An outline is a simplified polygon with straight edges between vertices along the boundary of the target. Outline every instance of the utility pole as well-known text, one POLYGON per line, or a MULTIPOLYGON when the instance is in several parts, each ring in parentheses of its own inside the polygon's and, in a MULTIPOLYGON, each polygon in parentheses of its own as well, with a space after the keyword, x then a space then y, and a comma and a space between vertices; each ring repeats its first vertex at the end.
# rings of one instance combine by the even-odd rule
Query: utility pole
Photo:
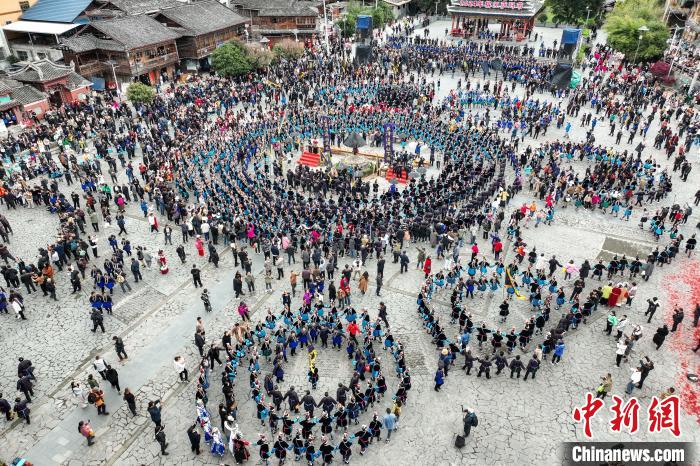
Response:
MULTIPOLYGON (((583 41, 583 29, 581 29, 581 32, 578 38, 576 48, 573 55, 572 62, 576 60, 579 51, 582 43, 583 41)), ((584 28, 586 28, 589 17, 590 11, 590 7, 587 6, 586 9, 587 13, 586 20, 584 24, 584 28)))
POLYGON ((323 24, 324 32, 325 48, 327 53, 329 53, 329 47, 328 28, 327 15, 326 4, 326 0, 323 0, 323 14, 324 18, 323 24))
POLYGON ((691 94, 695 86, 696 80, 697 82, 698 74, 699 72, 696 70, 693 76, 690 84, 688 93, 691 94))
MULTIPOLYGON (((676 35, 680 29, 684 31, 685 27, 677 26, 674 29, 674 33, 671 40, 670 48, 673 49, 675 42, 676 35)), ((677 57, 677 50, 676 50, 672 58, 667 76, 670 76, 677 57)), ((680 38, 679 41, 677 45, 680 45, 680 38)))
POLYGON ((662 21, 665 23, 667 20, 668 12, 669 14, 671 0, 666 0, 665 2, 664 13, 663 11, 662 21))

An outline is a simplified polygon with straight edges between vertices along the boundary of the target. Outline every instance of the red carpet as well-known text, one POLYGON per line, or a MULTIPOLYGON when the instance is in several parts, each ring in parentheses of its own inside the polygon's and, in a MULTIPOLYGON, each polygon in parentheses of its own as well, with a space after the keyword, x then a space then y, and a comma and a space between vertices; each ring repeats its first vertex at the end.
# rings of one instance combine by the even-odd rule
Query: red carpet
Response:
POLYGON ((318 167, 320 164, 320 154, 311 153, 311 152, 304 151, 299 159, 298 163, 302 165, 306 165, 312 167, 318 167))
POLYGON ((392 168, 388 168, 386 175, 386 179, 390 181, 392 179, 396 179, 398 183, 402 184, 406 184, 408 179, 407 174, 404 170, 401 174, 401 176, 397 176, 394 173, 392 168))

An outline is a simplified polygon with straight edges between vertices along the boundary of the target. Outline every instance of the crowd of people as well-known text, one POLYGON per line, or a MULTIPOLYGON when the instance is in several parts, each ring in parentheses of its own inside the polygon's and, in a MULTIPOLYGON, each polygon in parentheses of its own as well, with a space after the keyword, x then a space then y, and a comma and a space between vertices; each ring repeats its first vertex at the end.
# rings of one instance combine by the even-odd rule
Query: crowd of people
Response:
MULTIPOLYGON (((249 320, 247 306, 242 302, 237 310, 245 323, 235 325, 223 334, 221 348, 213 343, 200 364, 195 397, 197 401, 197 424, 203 429, 205 441, 214 455, 224 456, 227 437, 229 450, 239 464, 250 458, 249 447, 259 447, 259 457, 265 465, 275 458, 282 464, 291 450, 297 462, 303 457, 312 465, 319 456, 324 464, 330 464, 337 450, 345 464, 349 464, 353 444, 358 444, 362 455, 375 439, 380 440, 382 428, 386 429, 386 442, 390 440, 412 384, 400 340, 395 340, 388 325, 386 309, 380 309, 379 318, 371 319, 365 308, 359 314, 350 306, 341 311, 334 306, 330 310, 324 305, 321 292, 315 289, 312 294, 308 287, 304 303, 298 312, 291 311, 288 301, 279 315, 269 310, 262 321, 253 327, 249 320), (349 384, 338 383, 335 398, 327 392, 318 402, 312 394, 322 376, 317 365, 319 350, 340 350, 343 346, 353 370, 349 384), (238 407, 234 391, 240 367, 247 367, 249 376, 247 384, 261 426, 269 427, 271 434, 261 433, 257 440, 247 440, 236 424, 238 407), (288 358, 305 357, 308 362, 307 378, 312 388, 301 397, 292 385, 283 395, 284 367, 288 358), (221 429, 215 426, 207 405, 210 374, 218 361, 223 367, 221 382, 224 401, 218 407, 221 429), (389 389, 382 360, 375 344, 390 354, 400 384, 384 413, 376 412, 375 405, 381 404, 389 389), (358 427, 361 414, 374 409, 371 421, 358 427), (318 425, 321 433, 318 445, 313 430, 318 425), (219 353, 225 351, 225 360, 220 362, 219 353), (315 416, 315 408, 321 408, 322 414, 315 416), (334 432, 342 431, 336 443, 334 432), (286 400, 288 407, 282 408, 286 400)), ((199 455, 201 436, 192 428, 189 432, 193 451, 199 455)))
MULTIPOLYGON (((616 257, 607 262, 574 264, 543 256, 522 241, 521 228, 551 224, 558 207, 599 209, 629 221, 634 208, 652 209, 673 190, 672 175, 644 152, 647 138, 674 160, 685 182, 691 167, 685 156, 696 141, 700 120, 681 97, 665 93, 633 70, 613 62, 609 48, 597 47, 590 55, 591 67, 601 69, 572 91, 550 87, 554 65, 533 48, 409 38, 412 28, 397 29, 380 44, 379 60, 363 67, 341 58, 342 44, 334 41, 330 52, 309 51, 296 62, 283 61, 239 80, 197 76, 162 90, 151 103, 133 106, 101 96, 63 107, 18 136, 12 135, 0 149, 10 162, 3 167, 2 200, 8 210, 44 207, 58 218, 58 235, 33 264, 13 256, 7 244, 13 232, 9 221, 0 215, 2 272, 9 292, 0 289, 0 311, 12 307, 18 318, 26 319, 20 281, 31 295, 38 285, 47 299, 57 299, 56 270, 68 272, 73 293, 89 291, 91 330, 105 333, 104 318, 112 313, 114 289, 130 293, 129 272, 136 284, 153 264, 165 276, 171 265, 163 249, 154 254, 144 246, 132 244, 125 207, 137 204, 153 234, 163 235, 165 246, 179 239, 176 251, 182 267, 187 261, 186 246, 218 267, 220 245, 231 247, 237 272, 232 284, 237 299, 255 290, 251 254, 263 254, 266 288, 271 289, 274 268, 279 281, 298 253, 302 267, 302 305, 294 309, 286 292, 280 308, 252 321, 250 308, 241 300, 237 307, 241 320, 224 333, 221 345, 206 342, 204 324, 198 323, 195 339, 200 355, 195 393, 197 420, 187 431, 194 453, 200 453, 201 429, 212 453, 223 457, 227 446, 238 464, 248 459, 255 444, 265 465, 274 457, 282 464, 291 450, 295 458, 331 464, 337 450, 346 464, 356 442, 362 455, 384 427, 388 442, 412 384, 400 341, 391 335, 385 306, 375 318, 352 306, 352 279, 364 295, 369 281, 368 261, 376 260, 376 293, 380 296, 385 260, 391 254, 403 273, 408 269, 407 245, 418 243, 418 266, 426 275, 418 299, 419 312, 440 353, 434 388, 438 392, 458 354, 464 354, 467 374, 478 360, 478 376, 490 377, 490 365, 532 378, 548 353, 556 364, 564 357, 565 336, 603 305, 632 304, 638 281, 672 260, 687 241, 678 231, 692 211, 676 205, 642 217, 641 226, 670 244, 645 258, 616 257), (377 145, 389 120, 404 146, 411 140, 430 153, 429 165, 442 159, 437 176, 420 173, 405 188, 383 191, 346 169, 286 167, 286 159, 328 129, 334 146, 356 133, 377 145), (505 328, 512 299, 529 301, 533 314, 518 332, 475 323, 463 300, 495 295, 500 289, 507 294, 498 311, 505 328), (311 393, 323 377, 315 361, 319 350, 329 345, 330 349, 345 350, 354 372, 349 382, 318 401, 311 393), (238 429, 235 387, 242 364, 249 370, 246 388, 256 406, 256 418, 271 431, 253 440, 238 429), (301 397, 292 386, 283 394, 284 364, 298 352, 307 356, 310 390, 301 397), (430 302, 433 294, 450 292, 452 323, 460 323, 457 337, 451 337, 430 302), (598 121, 629 143, 642 138, 633 152, 614 150, 595 143, 598 121), (526 136, 538 140, 552 124, 566 128, 566 139, 519 150, 526 136), (431 78, 447 72, 463 74, 457 89, 441 102, 434 98, 441 82, 431 78), (221 370, 220 428, 210 413, 209 393, 217 363, 221 370), (383 346, 399 384, 385 414, 376 408, 389 391, 387 369, 377 346, 383 346), (522 205, 506 217, 510 199, 526 187, 545 205, 522 205), (575 143, 567 135, 582 110, 587 140, 575 143), (517 346, 527 350, 538 334, 543 335, 527 364, 511 354, 517 346), (490 340, 492 354, 478 357, 467 346, 473 333, 480 348, 490 340), (119 227, 102 246, 95 239, 101 224, 119 227), (551 310, 571 306, 554 327, 549 324, 551 310), (517 257, 505 262, 504 231, 517 257), (582 296, 589 277, 607 282, 582 296), (656 137, 647 133, 657 116, 663 122, 656 137), (480 82, 492 69, 500 72, 500 80, 480 82), (364 412, 372 419, 354 432, 364 412), (472 252, 466 264, 459 257, 465 247, 472 252), (60 148, 57 158, 50 156, 52 140, 60 148), (525 98, 514 96, 518 85, 525 87, 525 98), (583 175, 573 166, 588 163, 583 175), (564 268, 561 284, 555 272, 564 268)), ((641 334, 637 325, 626 328, 617 317, 608 319, 628 353, 641 334)), ((168 452, 158 402, 148 408, 163 455, 168 452)), ((99 359, 94 368, 121 393, 117 371, 99 359)), ((102 391, 92 383, 85 399, 107 415, 102 391)), ((17 385, 30 403, 33 372, 23 368, 17 385)), ((180 355, 173 361, 180 380, 188 382, 188 363, 180 355)), ((396 168, 407 172, 413 160, 402 150, 396 168)), ((95 432, 85 421, 78 428, 92 446, 95 432)), ((14 410, 29 422, 29 410, 18 397, 14 410)), ((194 286, 202 286, 201 271, 192 264, 194 286)), ((115 335, 116 354, 126 358, 123 342, 115 335)), ((125 391, 124 398, 135 415, 133 393, 125 391)), ((291 296, 296 294, 296 272, 290 272, 291 296)), ((207 312, 212 307, 205 289, 201 297, 207 312)))

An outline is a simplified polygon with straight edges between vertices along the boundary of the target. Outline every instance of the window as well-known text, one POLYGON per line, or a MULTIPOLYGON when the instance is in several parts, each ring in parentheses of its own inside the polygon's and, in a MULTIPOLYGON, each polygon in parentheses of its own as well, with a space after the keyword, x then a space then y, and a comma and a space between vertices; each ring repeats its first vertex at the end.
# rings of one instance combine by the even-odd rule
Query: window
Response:
POLYGON ((30 6, 29 1, 20 1, 19 4, 21 11, 24 12, 30 8, 30 6))
POLYGON ((28 60, 29 57, 27 52, 25 51, 16 51, 17 58, 21 61, 24 61, 28 60))
POLYGON ((39 52, 38 54, 37 52, 37 58, 40 60, 42 60, 46 58, 46 54, 44 53, 39 52))
POLYGON ((316 18, 314 17, 296 17, 295 20, 296 25, 301 26, 307 26, 307 27, 316 25, 316 18))

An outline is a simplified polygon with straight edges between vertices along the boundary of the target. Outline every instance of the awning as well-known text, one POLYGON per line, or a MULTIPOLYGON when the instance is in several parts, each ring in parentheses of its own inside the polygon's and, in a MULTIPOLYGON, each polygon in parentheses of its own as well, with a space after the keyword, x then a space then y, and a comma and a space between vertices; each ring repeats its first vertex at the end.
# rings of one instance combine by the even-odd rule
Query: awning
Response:
POLYGON ((61 35, 66 32, 81 26, 80 24, 68 23, 36 22, 38 21, 22 21, 20 20, 1 27, 4 31, 21 32, 28 33, 61 35))

